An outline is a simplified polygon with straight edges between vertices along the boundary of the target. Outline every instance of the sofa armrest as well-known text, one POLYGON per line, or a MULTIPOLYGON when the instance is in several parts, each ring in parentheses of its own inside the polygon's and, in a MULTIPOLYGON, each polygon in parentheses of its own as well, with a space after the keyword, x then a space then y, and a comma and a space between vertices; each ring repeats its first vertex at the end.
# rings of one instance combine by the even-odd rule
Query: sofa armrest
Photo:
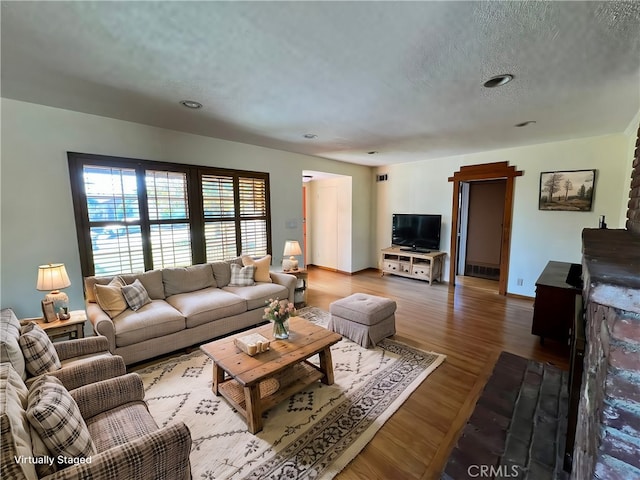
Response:
POLYGON ((89 419, 99 414, 130 402, 143 401, 144 397, 144 389, 142 381, 139 375, 135 373, 132 373, 86 385, 70 391, 72 396, 78 405, 82 416, 85 420, 89 419))
POLYGON ((286 274, 287 273, 270 272, 270 276, 273 282, 286 287, 289 291, 288 301, 294 302, 294 298, 297 279, 294 275, 286 274))
POLYGON ((102 336, 98 336, 60 342, 56 342, 53 344, 61 361, 71 358, 100 353, 109 351, 109 344, 107 338, 102 336))
POLYGON ((189 456, 192 442, 189 429, 184 423, 179 422, 92 456, 91 463, 73 465, 43 478, 47 480, 81 480, 89 478, 98 479, 120 479, 155 480, 159 479, 168 480, 185 480, 191 478, 189 456))
POLYGON ((109 350, 111 353, 115 353, 115 327, 112 320, 100 307, 97 303, 90 302, 86 302, 86 308, 85 308, 88 320, 90 321, 96 334, 103 336, 108 340, 109 350))
POLYGON ((122 357, 118 356, 101 356, 80 364, 67 366, 57 371, 48 372, 47 375, 55 376, 61 381, 67 390, 72 390, 87 385, 116 377, 121 376, 126 374, 126 366, 122 357))

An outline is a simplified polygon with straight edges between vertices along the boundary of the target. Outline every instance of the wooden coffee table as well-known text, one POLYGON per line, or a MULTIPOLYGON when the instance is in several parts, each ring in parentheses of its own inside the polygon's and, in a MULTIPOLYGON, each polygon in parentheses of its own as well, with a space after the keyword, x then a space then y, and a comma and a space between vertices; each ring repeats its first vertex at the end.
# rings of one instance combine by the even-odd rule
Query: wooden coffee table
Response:
POLYGON ((341 335, 320 327, 300 317, 291 317, 289 321, 290 329, 290 337, 286 340, 273 340, 273 325, 270 323, 263 326, 202 345, 200 349, 213 360, 213 391, 216 396, 221 395, 239 412, 245 417, 249 431, 254 434, 262 430, 262 413, 287 398, 319 380, 328 385, 333 384, 334 380, 330 347, 342 339, 341 335), (241 351, 234 343, 234 339, 252 333, 259 333, 271 341, 269 351, 250 356, 241 351), (306 360, 315 354, 319 354, 319 368, 306 360))

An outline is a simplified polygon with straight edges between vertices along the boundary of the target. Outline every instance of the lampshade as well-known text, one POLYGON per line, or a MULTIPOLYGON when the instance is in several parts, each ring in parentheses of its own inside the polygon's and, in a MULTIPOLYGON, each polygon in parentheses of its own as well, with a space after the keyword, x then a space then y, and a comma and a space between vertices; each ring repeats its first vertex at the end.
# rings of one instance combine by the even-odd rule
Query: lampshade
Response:
POLYGON ((283 255, 285 256, 289 256, 302 255, 302 251, 298 241, 292 241, 290 240, 285 242, 285 245, 283 255))
POLYGON ((64 264, 57 264, 39 265, 37 284, 37 290, 44 291, 52 291, 71 286, 71 283, 65 268, 64 264))
MULTIPOLYGON (((61 319, 65 319, 69 318, 68 308, 69 304, 67 294, 59 291, 59 289, 69 287, 71 283, 65 268, 64 264, 50 264, 39 266, 36 290, 51 292, 45 296, 44 302, 53 302, 54 313, 61 319)), ((45 315, 45 320, 50 321, 51 319, 45 315)))
POLYGON ((283 271, 298 270, 298 261, 295 257, 295 255, 302 255, 302 251, 298 241, 288 240, 285 244, 283 255, 290 257, 287 259, 283 259, 283 271))

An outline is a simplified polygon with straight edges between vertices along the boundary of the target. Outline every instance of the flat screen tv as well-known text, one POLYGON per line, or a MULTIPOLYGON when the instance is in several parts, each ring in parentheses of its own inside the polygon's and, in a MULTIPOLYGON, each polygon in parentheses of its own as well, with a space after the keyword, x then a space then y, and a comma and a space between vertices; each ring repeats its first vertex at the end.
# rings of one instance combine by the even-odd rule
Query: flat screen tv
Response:
POLYGON ((395 246, 406 247, 408 250, 423 251, 440 250, 441 215, 437 214, 393 214, 392 229, 392 244, 395 246))

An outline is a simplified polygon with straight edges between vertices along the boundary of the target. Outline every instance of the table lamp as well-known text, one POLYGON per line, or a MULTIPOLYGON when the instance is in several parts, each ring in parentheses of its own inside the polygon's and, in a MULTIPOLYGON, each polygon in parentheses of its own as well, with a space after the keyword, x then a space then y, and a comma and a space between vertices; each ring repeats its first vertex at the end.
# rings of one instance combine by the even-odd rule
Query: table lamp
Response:
POLYGON ((59 291, 63 288, 69 287, 71 283, 63 263, 56 264, 40 265, 38 271, 37 290, 42 291, 51 291, 45 296, 44 301, 48 302, 52 301, 55 313, 62 319, 68 318, 68 297, 66 293, 59 291))
POLYGON ((302 255, 302 251, 298 241, 292 240, 287 240, 285 244, 283 255, 290 257, 287 259, 283 259, 283 271, 298 270, 298 260, 294 257, 297 255, 302 255))

